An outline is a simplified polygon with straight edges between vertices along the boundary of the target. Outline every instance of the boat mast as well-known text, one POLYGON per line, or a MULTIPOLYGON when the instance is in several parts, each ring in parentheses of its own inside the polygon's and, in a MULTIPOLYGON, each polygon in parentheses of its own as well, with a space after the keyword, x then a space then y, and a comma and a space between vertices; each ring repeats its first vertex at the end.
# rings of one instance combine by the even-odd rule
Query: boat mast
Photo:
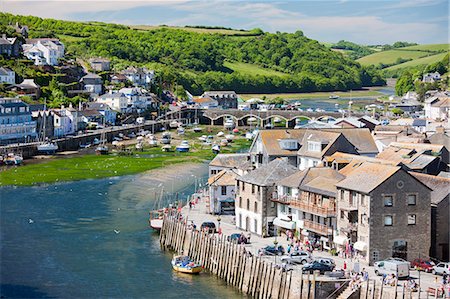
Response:
POLYGON ((44 118, 43 128, 42 141, 45 142, 46 128, 46 117, 47 119, 46 112, 46 98, 44 98, 44 105, 43 120, 44 118))

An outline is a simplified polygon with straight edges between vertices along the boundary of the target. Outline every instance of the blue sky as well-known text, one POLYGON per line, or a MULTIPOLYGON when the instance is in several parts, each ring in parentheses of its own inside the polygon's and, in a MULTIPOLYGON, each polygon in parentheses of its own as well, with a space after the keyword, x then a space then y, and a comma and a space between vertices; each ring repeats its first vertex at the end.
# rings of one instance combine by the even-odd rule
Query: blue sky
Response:
POLYGON ((167 0, 125 1, 121 0, 97 1, 82 0, 74 1, 42 1, 0 0, 0 10, 17 14, 30 15, 60 19, 85 21, 90 20, 128 24, 158 25, 163 24, 180 26, 191 25, 205 25, 249 29, 257 27, 270 32, 282 31, 287 32, 302 30, 306 36, 324 42, 336 42, 343 39, 365 44, 375 44, 392 43, 399 40, 423 43, 449 43, 449 4, 447 0, 381 0, 377 1, 355 0, 315 1, 219 1, 215 0, 203 1, 167 0))

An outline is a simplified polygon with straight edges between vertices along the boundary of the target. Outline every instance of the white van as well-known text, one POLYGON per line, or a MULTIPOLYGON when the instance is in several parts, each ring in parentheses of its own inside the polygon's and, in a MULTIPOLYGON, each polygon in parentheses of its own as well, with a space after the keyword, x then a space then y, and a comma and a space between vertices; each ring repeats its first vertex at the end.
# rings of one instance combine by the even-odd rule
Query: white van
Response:
POLYGON ((388 260, 380 261, 374 263, 375 273, 377 275, 388 275, 393 274, 398 278, 405 278, 409 277, 409 272, 410 264, 409 262, 391 259, 392 260, 388 260))

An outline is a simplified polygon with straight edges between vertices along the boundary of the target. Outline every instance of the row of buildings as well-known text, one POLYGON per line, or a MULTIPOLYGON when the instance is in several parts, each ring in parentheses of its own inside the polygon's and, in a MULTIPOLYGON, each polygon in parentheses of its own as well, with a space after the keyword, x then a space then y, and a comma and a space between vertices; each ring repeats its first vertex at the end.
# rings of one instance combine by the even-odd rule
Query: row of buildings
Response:
POLYGON ((287 230, 292 230, 299 239, 306 239, 326 249, 333 248, 342 253, 347 253, 352 247, 355 254, 370 264, 378 260, 393 256, 411 260, 420 256, 429 256, 449 261, 449 206, 450 180, 448 176, 449 154, 447 147, 439 144, 392 142, 379 153, 373 134, 368 129, 354 128, 332 129, 264 130, 258 133, 248 154, 219 154, 210 164, 209 188, 210 192, 209 208, 211 213, 235 213, 237 227, 262 236, 273 236, 287 230))

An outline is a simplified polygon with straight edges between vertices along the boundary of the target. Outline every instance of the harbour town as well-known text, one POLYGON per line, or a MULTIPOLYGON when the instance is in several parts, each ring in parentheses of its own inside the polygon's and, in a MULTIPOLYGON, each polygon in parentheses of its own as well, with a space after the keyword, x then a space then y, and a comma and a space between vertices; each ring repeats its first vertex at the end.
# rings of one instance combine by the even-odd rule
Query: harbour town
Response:
MULTIPOLYGON (((0 292, 1 298, 240 298, 363 299, 450 298, 450 125, 449 44, 405 42, 380 38, 380 42, 322 42, 306 37, 299 29, 273 33, 257 28, 247 30, 216 26, 137 25, 138 14, 130 21, 111 7, 107 11, 123 16, 123 26, 94 13, 90 22, 79 16, 52 18, 14 14, 25 10, 25 4, 14 4, 18 9, 0 13, 0 292)), ((303 3, 269 3, 256 3, 269 12, 279 11, 299 18, 303 3)), ((353 1, 338 4, 361 13, 353 1)), ((38 2, 42 7, 62 9, 57 3, 38 2)), ((130 9, 158 9, 151 2, 130 9)), ((442 11, 444 1, 425 5, 442 11)), ((95 11, 99 1, 85 4, 95 11)), ((170 4, 175 13, 181 3, 170 4)), ((244 9, 249 12, 256 8, 249 4, 244 9)), ((129 3, 120 3, 128 13, 129 3)), ((410 35, 420 41, 423 34, 410 35)), ((228 1, 216 3, 228 8, 228 1)), ((338 3, 329 3, 337 11, 338 3)))

